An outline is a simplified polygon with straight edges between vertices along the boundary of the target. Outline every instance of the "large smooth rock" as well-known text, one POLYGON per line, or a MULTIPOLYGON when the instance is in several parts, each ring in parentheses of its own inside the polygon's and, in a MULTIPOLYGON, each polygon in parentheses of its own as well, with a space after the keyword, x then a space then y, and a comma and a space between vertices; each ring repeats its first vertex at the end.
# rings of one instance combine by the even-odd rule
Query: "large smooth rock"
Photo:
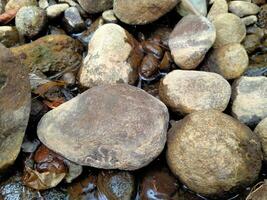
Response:
POLYGON ((174 70, 165 76, 162 80, 160 84, 159 92, 160 98, 164 103, 174 111, 177 111, 183 114, 186 114, 200 110, 211 109, 216 109, 222 111, 226 108, 230 99, 231 95, 231 87, 229 83, 221 76, 215 73, 207 72, 194 71, 174 70))
POLYGON ((244 123, 250 126, 254 126, 258 124, 263 118, 267 117, 267 77, 260 76, 258 77, 246 77, 244 76, 239 79, 235 81, 232 87, 233 94, 232 95, 232 112, 233 116, 243 123, 244 123))
POLYGON ((37 6, 37 1, 35 0, 9 0, 6 5, 5 7, 5 11, 11 10, 14 9, 19 9, 23 7, 24 6, 37 6))
POLYGON ((189 14, 196 15, 201 15, 206 16, 207 14, 207 4, 206 0, 181 0, 181 1, 177 6, 177 11, 181 16, 185 16, 189 14))
POLYGON ((265 162, 267 162, 267 117, 265 118, 261 121, 260 122, 256 127, 254 131, 258 136, 261 142, 264 158, 265 162))
POLYGON ((99 168, 111 169, 134 170, 138 169, 147 165, 160 154, 164 147, 166 140, 166 133, 168 125, 168 111, 165 105, 157 99, 143 91, 135 87, 125 84, 118 84, 116 85, 107 85, 95 87, 72 99, 46 114, 41 120, 38 127, 38 138, 49 148, 70 160, 79 164, 99 168))
POLYGON ((158 19, 174 8, 179 1, 180 0, 134 0, 136 1, 128 0, 114 0, 113 8, 116 16, 123 22, 129 24, 135 25, 142 24, 147 24, 157 20, 158 19))
POLYGON ((31 95, 30 90, 30 85, 27 72, 20 63, 18 59, 6 48, 1 44, 0 45, 0 110, 0 170, 1 172, 11 165, 12 165, 18 155, 21 146, 25 131, 28 121, 30 110, 31 95))
POLYGON ((83 9, 87 12, 91 14, 98 13, 109 9, 112 8, 113 0, 78 0, 79 3, 83 9))
POLYGON ((229 11, 240 17, 248 16, 249 15, 253 15, 257 14, 260 10, 260 7, 253 3, 242 1, 230 1, 229 4, 229 11))
POLYGON ((120 26, 115 24, 105 24, 96 30, 89 44, 88 53, 83 62, 80 72, 79 80, 82 86, 87 87, 92 87, 98 85, 104 84, 125 83, 134 84, 138 77, 138 68, 141 62, 143 55, 140 47, 139 49, 139 43, 124 29, 120 26))
POLYGON ((23 65, 28 68, 29 71, 34 72, 39 70, 43 72, 49 72, 47 71, 56 72, 61 71, 68 68, 76 68, 80 66, 82 62, 82 49, 83 49, 82 45, 79 41, 75 40, 70 37, 66 35, 49 35, 38 39, 31 43, 16 47, 11 48, 12 53, 16 56, 19 57, 23 65))
POLYGON ((261 146, 258 138, 249 128, 230 116, 214 110, 206 110, 193 113, 187 116, 176 124, 173 127, 168 134, 167 155, 167 161, 172 172, 178 176, 179 180, 195 192, 207 196, 219 196, 232 191, 241 187, 245 187, 257 180, 261 168, 262 158, 261 146))
POLYGON ((179 21, 179 22, 175 27, 169 38, 169 46, 173 57, 175 62, 180 68, 185 69, 195 69, 203 59, 208 50, 210 49, 214 42, 216 37, 216 31, 214 27, 210 21, 206 18, 202 16, 192 15, 187 15, 179 21))

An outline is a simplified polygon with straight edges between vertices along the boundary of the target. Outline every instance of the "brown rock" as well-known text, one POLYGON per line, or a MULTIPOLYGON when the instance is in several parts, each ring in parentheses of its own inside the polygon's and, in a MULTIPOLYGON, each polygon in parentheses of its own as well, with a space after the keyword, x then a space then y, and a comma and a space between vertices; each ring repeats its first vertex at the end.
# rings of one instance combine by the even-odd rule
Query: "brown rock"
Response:
POLYGON ((147 165, 160 154, 164 147, 166 139, 166 132, 168 124, 168 112, 166 106, 160 101, 143 91, 135 87, 124 84, 119 84, 115 85, 109 85, 94 87, 88 90, 82 94, 63 104, 46 114, 41 120, 38 127, 38 138, 49 148, 62 155, 66 158, 81 165, 86 165, 98 168, 132 170, 138 169, 147 165))
POLYGON ((187 116, 176 124, 169 133, 167 151, 167 161, 172 172, 178 176, 181 182, 188 186, 192 190, 197 193, 207 196, 219 196, 238 188, 247 186, 253 183, 258 177, 261 167, 262 155, 260 142, 250 129, 233 118, 218 111, 212 110, 206 110, 193 113, 187 116))
POLYGON ((200 63, 204 58, 205 55, 210 48, 213 44, 215 40, 216 35, 216 31, 214 27, 211 22, 202 16, 188 15, 181 19, 174 29, 170 36, 169 43, 170 50, 175 62, 180 68, 185 69, 195 69, 200 63))
POLYGON ((154 56, 150 54, 144 57, 140 67, 140 71, 139 73, 142 77, 146 79, 146 78, 150 78, 158 74, 158 69, 159 63, 158 59, 154 56))
POLYGON ((258 136, 261 142, 264 158, 265 162, 267 162, 267 118, 264 118, 256 127, 254 131, 258 136))
POLYGON ((19 44, 20 41, 19 34, 16 28, 12 26, 0 26, 0 43, 1 43, 7 47, 11 47, 16 45, 19 44))
POLYGON ((98 13, 109 9, 113 7, 112 6, 113 0, 78 0, 79 3, 83 9, 87 12, 91 14, 98 13))
POLYGON ((164 15, 175 7, 178 2, 178 0, 134 0, 136 1, 128 0, 114 0, 113 8, 116 16, 123 22, 125 23, 134 25, 135 24, 145 24, 150 23, 157 20, 159 18, 164 15))

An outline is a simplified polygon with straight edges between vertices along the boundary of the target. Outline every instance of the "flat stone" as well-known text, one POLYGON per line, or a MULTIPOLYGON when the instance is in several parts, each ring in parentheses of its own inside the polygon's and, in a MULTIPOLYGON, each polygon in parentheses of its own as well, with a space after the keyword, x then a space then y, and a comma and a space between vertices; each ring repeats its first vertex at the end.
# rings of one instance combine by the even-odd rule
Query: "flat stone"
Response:
POLYGON ((258 19, 257 16, 253 15, 249 16, 241 18, 241 19, 246 26, 249 26, 256 23, 258 19))
POLYGON ((201 110, 210 109, 215 109, 221 111, 225 110, 227 106, 230 99, 231 93, 231 87, 229 83, 221 76, 215 73, 207 72, 196 71, 174 70, 166 75, 161 81, 160 86, 159 92, 160 98, 171 110, 186 114, 201 110))
POLYGON ((157 99, 143 91, 135 87, 125 84, 118 84, 114 85, 105 85, 92 88, 47 113, 40 121, 38 127, 38 138, 49 148, 70 160, 79 164, 98 168, 111 169, 134 170, 141 168, 147 165, 159 155, 163 149, 166 141, 166 134, 169 118, 168 111, 165 105, 157 99))
POLYGON ((115 15, 113 10, 107 10, 102 13, 102 17, 106 23, 117 23, 118 20, 117 19, 115 15))
POLYGON ((176 9, 178 13, 182 16, 185 16, 189 14, 196 15, 201 15, 206 16, 207 14, 207 4, 206 0, 180 0, 182 1, 178 4, 176 9))
POLYGON ((232 87, 233 94, 232 95, 232 115, 236 118, 241 122, 246 124, 252 127, 256 125, 263 119, 267 116, 267 77, 260 76, 256 77, 246 77, 244 76, 239 79, 235 81, 232 87))
POLYGON ((253 3, 242 1, 230 1, 229 4, 229 11, 240 17, 242 17, 250 15, 255 15, 260 12, 260 7, 253 3))
POLYGON ((17 31, 16 27, 10 26, 0 26, 0 43, 1 43, 7 47, 11 47, 16 45, 19 44, 20 40, 18 31, 17 31))
POLYGON ((113 0, 78 0, 78 1, 81 6, 87 13, 92 14, 98 13, 109 9, 112 8, 113 2, 113 0))
POLYGON ((0 59, 0 122, 0 172, 1 172, 13 164, 19 154, 22 142, 27 125, 30 112, 30 104, 31 100, 30 85, 28 77, 27 70, 22 66, 17 58, 6 48, 0 43, 0 52, 1 50, 0 59))

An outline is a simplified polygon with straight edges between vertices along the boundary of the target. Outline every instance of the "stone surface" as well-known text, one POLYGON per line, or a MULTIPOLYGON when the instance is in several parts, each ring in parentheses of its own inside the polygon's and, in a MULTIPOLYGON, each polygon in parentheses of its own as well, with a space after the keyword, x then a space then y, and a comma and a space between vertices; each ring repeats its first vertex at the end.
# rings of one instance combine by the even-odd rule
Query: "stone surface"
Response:
POLYGON ((112 8, 113 0, 78 0, 79 3, 84 10, 90 14, 98 13, 109 9, 112 8))
POLYGON ((231 94, 231 89, 230 85, 224 78, 219 75, 215 73, 208 72, 192 71, 174 70, 165 76, 162 80, 160 84, 160 93, 159 91, 160 98, 171 110, 179 112, 183 114, 187 114, 195 111, 207 109, 216 109, 222 111, 227 107, 231 94))
POLYGON ((81 16, 80 15, 79 10, 75 7, 71 7, 67 9, 66 9, 64 13, 63 21, 64 25, 65 28, 68 33, 75 33, 82 32, 86 27, 85 28, 85 23, 81 16))
POLYGON ((113 10, 107 10, 102 13, 102 17, 106 23, 117 23, 118 20, 117 19, 113 10))
POLYGON ((181 1, 177 6, 177 11, 181 16, 185 16, 189 14, 196 15, 201 15, 206 16, 207 14, 207 4, 206 0, 181 0, 181 1))
POLYGON ((138 43, 127 31, 120 26, 115 24, 106 24, 97 29, 92 38, 89 44, 88 53, 83 62, 80 72, 79 80, 81 85, 85 87, 91 87, 102 84, 125 83, 134 84, 138 76, 137 68, 140 64, 142 57, 142 53, 139 47, 138 43))
POLYGON ((205 55, 210 48, 213 44, 215 40, 216 35, 216 31, 214 27, 211 22, 202 16, 191 15, 187 15, 178 22, 170 36, 169 41, 169 46, 173 57, 175 62, 180 68, 185 69, 195 69, 200 63, 204 58, 205 55))
POLYGON ((233 90, 232 99, 232 115, 236 118, 241 122, 246 124, 250 126, 254 126, 258 124, 263 118, 267 117, 267 77, 260 76, 258 77, 246 77, 244 76, 234 82, 232 86, 232 92, 233 90))
POLYGON ((255 185, 257 186, 254 186, 251 192, 246 198, 246 200, 266 200, 267 194, 267 180, 265 180, 262 182, 255 185))
POLYGON ((248 54, 249 54, 253 53, 256 49, 261 47, 261 37, 257 34, 250 34, 248 35, 247 35, 242 44, 246 50, 248 54))
POLYGON ((239 78, 246 70, 248 66, 249 62, 249 59, 247 53, 245 49, 241 44, 237 43, 232 43, 212 50, 208 57, 206 62, 203 67, 205 71, 208 71, 217 73, 223 76, 226 80, 239 78))
POLYGON ((28 121, 29 116, 30 112, 30 104, 31 100, 30 85, 27 72, 20 63, 19 59, 15 58, 13 54, 6 48, 0 44, 0 52, 1 50, 0 59, 0 122, 0 170, 1 172, 14 163, 20 151, 20 149, 28 121))
POLYGON ((6 0, 0 0, 0 14, 2 14, 4 12, 5 8, 6 0))
POLYGON ((231 43, 239 43, 245 38, 246 34, 246 28, 244 24, 241 19, 237 16, 233 14, 229 13, 224 13, 226 14, 221 14, 215 17, 216 18, 212 21, 216 29, 216 39, 214 45, 215 48, 231 43))
POLYGON ((258 23, 259 27, 263 28, 267 28, 267 5, 264 5, 260 7, 260 11, 258 15, 258 23))
POLYGON ((81 54, 82 50, 82 45, 77 41, 68 36, 64 35, 49 35, 38 39, 31 43, 16 47, 11 48, 11 50, 15 55, 19 57, 22 63, 29 71, 33 72, 37 71, 48 72, 48 71, 55 72, 61 71, 68 68, 76 68, 80 66, 82 62, 82 58, 81 54))
POLYGON ((230 1, 229 4, 229 11, 240 17, 248 16, 249 15, 253 15, 257 14, 260 10, 259 6, 253 3, 242 1, 230 1))
POLYGON ((1 43, 7 47, 11 47, 16 45, 19 44, 20 41, 19 34, 16 28, 12 26, 0 26, 0 43, 1 43))
POLYGON ((135 170, 147 165, 160 154, 164 147, 166 140, 166 133, 169 118, 167 109, 165 105, 157 99, 141 90, 132 86, 125 84, 119 84, 115 85, 107 85, 94 87, 47 113, 41 120, 38 127, 38 137, 46 146, 70 160, 78 164, 90 166, 98 168, 130 170, 135 170))
POLYGON ((267 162, 267 117, 265 118, 261 121, 260 122, 256 127, 254 131, 258 136, 260 140, 262 147, 264 157, 264 161, 267 162))
POLYGON ((58 4, 52 5, 48 7, 47 6, 46 12, 48 17, 51 19, 59 17, 68 7, 69 9, 69 5, 65 3, 61 3, 63 4, 58 4))
POLYGON ((210 9, 208 14, 207 17, 210 21, 213 21, 216 17, 217 16, 221 14, 227 13, 228 11, 228 5, 226 1, 227 0, 215 0, 213 4, 210 9))
POLYGON ((37 1, 35 0, 9 0, 6 5, 5 7, 5 11, 15 9, 19 9, 25 6, 37 6, 37 1))
POLYGON ((125 23, 134 25, 135 24, 147 24, 157 20, 158 19, 174 8, 179 1, 180 0, 134 0, 136 1, 128 0, 114 0, 113 8, 116 16, 123 22, 125 23))
POLYGON ((207 196, 222 195, 240 187, 245 187, 257 180, 261 168, 262 156, 260 141, 250 129, 232 117, 215 110, 206 110, 193 113, 187 116, 176 124, 168 133, 167 156, 167 161, 172 172, 178 176, 180 181, 195 192, 207 196))
POLYGON ((47 19, 46 12, 42 9, 36 6, 25 6, 20 9, 16 15, 15 24, 16 22, 16 27, 21 35, 31 38, 39 34, 45 28, 47 21, 47 19))
POLYGON ((246 26, 248 26, 256 23, 258 19, 257 16, 253 15, 249 16, 242 18, 241 19, 246 26))

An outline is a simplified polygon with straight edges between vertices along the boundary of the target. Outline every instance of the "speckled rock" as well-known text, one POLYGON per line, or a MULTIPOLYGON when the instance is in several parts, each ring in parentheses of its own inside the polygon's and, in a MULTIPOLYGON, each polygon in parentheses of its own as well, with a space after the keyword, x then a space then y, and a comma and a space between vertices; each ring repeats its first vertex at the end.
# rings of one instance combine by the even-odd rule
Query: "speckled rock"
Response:
POLYGON ((256 77, 245 77, 245 76, 235 81, 232 87, 233 94, 232 95, 232 115, 236 118, 241 122, 246 124, 250 126, 254 126, 258 124, 263 118, 267 117, 267 77, 260 76, 256 77))
POLYGON ((174 70, 165 76, 162 80, 160 84, 160 88, 159 92, 160 98, 164 103, 174 111, 177 111, 183 114, 187 114, 195 111, 209 109, 216 109, 222 111, 227 107, 231 94, 231 89, 230 85, 224 78, 219 75, 215 73, 207 72, 194 71, 174 70))
POLYGON ((228 11, 228 5, 226 1, 227 0, 215 0, 208 13, 207 18, 211 21, 213 21, 216 17, 217 16, 221 14, 227 13, 228 11))
POLYGON ((90 166, 98 168, 111 169, 134 170, 141 168, 147 165, 161 153, 164 147, 166 140, 166 133, 169 119, 167 107, 156 98, 137 88, 126 84, 118 84, 114 85, 105 85, 92 88, 47 113, 41 120, 37 130, 39 139, 49 148, 77 164, 90 166))
POLYGON ((214 27, 211 22, 202 16, 191 15, 187 15, 179 21, 179 22, 175 27, 169 38, 169 46, 173 57, 175 62, 180 68, 185 69, 195 69, 200 63, 203 59, 208 50, 210 49, 214 42, 216 37, 216 31, 214 27))
POLYGON ((19 44, 20 41, 19 34, 16 28, 12 26, 0 26, 0 43, 1 43, 7 47, 11 47, 16 45, 19 44))
POLYGON ((187 116, 176 124, 168 133, 167 156, 167 161, 172 172, 178 176, 180 181, 195 192, 207 196, 219 196, 231 191, 240 187, 245 187, 257 180, 261 168, 262 158, 261 146, 258 137, 247 127, 232 117, 215 110, 206 110, 193 113, 187 116))
POLYGON ((140 49, 136 40, 124 29, 120 26, 115 24, 109 23, 111 24, 106 24, 97 29, 92 38, 89 44, 88 50, 88 54, 84 60, 82 66, 80 70, 79 80, 81 85, 85 87, 92 87, 98 85, 104 84, 125 83, 134 84, 137 79, 138 75, 138 71, 137 69, 141 61, 143 54, 140 49))
POLYGON ((258 183, 255 185, 250 193, 246 198, 246 200, 265 200, 267 196, 267 181, 266 178, 263 182, 259 183, 258 183))
POLYGON ((216 29, 216 39, 214 45, 215 49, 217 47, 223 46, 230 43, 240 43, 245 38, 246 34, 246 29, 245 25, 239 17, 233 14, 229 13, 224 13, 226 14, 221 14, 215 17, 213 21, 213 23, 216 29))
POLYGON ((21 35, 31 38, 37 35, 45 28, 47 21, 47 19, 46 12, 42 9, 36 6, 25 6, 20 9, 16 15, 16 20, 15 18, 16 23, 16 27, 21 35))
POLYGON ((30 85, 27 72, 20 63, 19 59, 15 58, 13 54, 6 48, 1 44, 0 45, 0 110, 0 139, 0 173, 14 163, 19 153, 22 142, 27 125, 30 112, 30 104, 31 100, 30 85))
POLYGON ((51 19, 59 17, 62 13, 63 14, 66 9, 69 8, 69 5, 65 3, 61 3, 63 4, 58 4, 52 5, 48 7, 47 6, 46 12, 48 17, 51 19))
POLYGON ((92 14, 101 12, 109 9, 112 8, 113 0, 78 0, 79 3, 84 10, 88 13, 92 14))
POLYGON ((11 50, 15 55, 19 57, 22 63, 29 71, 34 72, 39 70, 43 72, 58 72, 68 68, 76 68, 80 66, 82 62, 82 55, 81 57, 82 50, 82 46, 80 42, 66 35, 49 35, 38 39, 31 43, 16 47, 11 48, 11 50))
POLYGON ((158 19, 174 8, 179 1, 180 0, 134 0, 136 1, 128 0, 114 0, 113 8, 116 16, 122 21, 125 23, 134 25, 135 24, 147 24, 157 20, 158 19))
POLYGON ((230 1, 229 4, 229 11, 240 17, 248 16, 249 15, 253 15, 257 14, 260 10, 260 7, 253 3, 242 1, 230 1))
POLYGON ((206 62, 203 67, 205 71, 208 71, 217 73, 221 75, 226 79, 234 79, 238 78, 245 72, 247 68, 249 63, 249 59, 247 53, 245 49, 241 44, 237 43, 232 43, 212 50, 208 57, 206 62))
POLYGON ((196 15, 201 15, 206 16, 207 14, 207 4, 206 0, 181 0, 181 1, 177 6, 177 11, 181 16, 185 16, 189 14, 196 15))
POLYGON ((37 1, 35 0, 9 0, 6 5, 5 8, 6 12, 8 10, 16 9, 19 9, 25 6, 37 6, 37 1))
POLYGON ((260 122, 256 127, 254 131, 258 136, 260 140, 262 147, 264 158, 265 162, 267 162, 267 117, 265 118, 261 121, 260 122))
POLYGON ((258 19, 257 16, 253 15, 249 16, 242 18, 241 19, 246 26, 248 26, 256 23, 258 19))

